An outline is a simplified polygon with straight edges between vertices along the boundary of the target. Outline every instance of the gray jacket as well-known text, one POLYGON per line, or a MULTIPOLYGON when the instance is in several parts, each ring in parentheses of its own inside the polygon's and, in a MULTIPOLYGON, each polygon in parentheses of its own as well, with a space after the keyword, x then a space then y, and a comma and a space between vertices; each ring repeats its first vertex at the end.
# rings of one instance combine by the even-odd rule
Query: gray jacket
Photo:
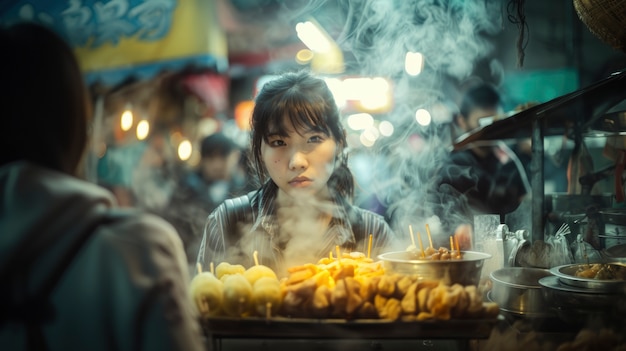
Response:
MULTIPOLYGON (((79 250, 51 292, 50 304, 54 312, 50 321, 42 323, 41 331, 48 350, 203 350, 202 338, 196 314, 188 294, 189 275, 182 244, 174 229, 166 221, 151 215, 135 213, 108 224, 100 225, 79 250)), ((20 270, 20 286, 14 281, 2 281, 3 289, 11 289, 15 298, 23 297, 34 293, 61 259, 68 240, 115 205, 112 195, 101 187, 64 174, 23 162, 17 162, 0 167, 0 271, 9 272, 20 270), (24 265, 6 267, 17 259, 24 265)), ((0 324, 0 343, 2 350, 26 350, 26 329, 22 320, 10 320, 0 324)))

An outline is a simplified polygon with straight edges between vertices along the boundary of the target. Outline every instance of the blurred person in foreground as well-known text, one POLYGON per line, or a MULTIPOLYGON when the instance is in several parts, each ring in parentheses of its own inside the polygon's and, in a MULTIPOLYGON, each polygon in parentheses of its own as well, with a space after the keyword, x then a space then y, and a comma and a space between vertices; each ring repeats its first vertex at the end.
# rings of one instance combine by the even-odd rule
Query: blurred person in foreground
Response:
POLYGON ((372 234, 372 257, 389 249, 393 242, 394 234, 381 216, 353 205, 354 180, 348 164, 346 135, 340 121, 339 111, 330 90, 323 80, 305 72, 287 73, 265 84, 256 99, 251 122, 251 157, 260 185, 259 189, 241 197, 227 200, 208 216, 205 232, 197 260, 206 267, 212 262, 217 264, 223 261, 242 264, 248 267, 254 264, 253 253, 257 250, 259 263, 273 268, 279 276, 285 274, 288 267, 315 262, 336 252, 336 245, 343 251, 365 251, 368 247, 369 235, 372 234))
POLYGON ((196 313, 188 294, 188 273, 181 241, 173 228, 161 219, 129 209, 117 208, 113 195, 104 189, 79 178, 87 144, 91 109, 78 64, 70 47, 52 31, 36 24, 24 23, 0 28, 2 84, 0 90, 3 112, 4 134, 0 140, 0 234, 0 278, 3 286, 0 292, 0 343, 2 350, 204 350, 196 313))
MULTIPOLYGON (((463 212, 467 219, 466 223, 472 223, 474 214, 498 214, 502 216, 515 210, 521 203, 528 190, 524 181, 526 174, 522 165, 516 161, 517 156, 503 141, 484 145, 474 145, 466 149, 451 152, 438 171, 438 192, 446 195, 456 203, 451 210, 463 212)), ((472 87, 465 93, 460 104, 458 115, 454 118, 454 123, 461 133, 468 133, 478 129, 481 125, 481 119, 486 118, 496 119, 502 114, 501 97, 496 88, 486 82, 472 87)), ((448 228, 455 228, 459 223, 450 223, 448 228)))

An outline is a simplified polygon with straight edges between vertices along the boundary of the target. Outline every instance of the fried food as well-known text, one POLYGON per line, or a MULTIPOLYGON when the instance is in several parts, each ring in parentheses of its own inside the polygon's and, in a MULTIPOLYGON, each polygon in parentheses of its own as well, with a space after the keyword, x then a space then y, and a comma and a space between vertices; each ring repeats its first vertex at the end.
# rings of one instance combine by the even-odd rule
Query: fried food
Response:
POLYGON ((223 295, 223 308, 227 315, 235 317, 242 317, 250 314, 252 307, 252 287, 246 278, 241 274, 229 274, 225 279, 223 285, 224 292, 223 295))
POLYGON ((273 279, 278 280, 276 273, 270 268, 264 265, 256 265, 251 267, 244 271, 243 275, 250 283, 250 284, 254 286, 255 282, 259 279, 263 277, 268 277, 273 279))
POLYGON ((235 274, 243 274, 246 270, 244 266, 239 264, 237 264, 233 265, 227 262, 220 262, 215 269, 215 274, 218 279, 222 279, 223 282, 222 278, 228 275, 235 274))
POLYGON ((209 317, 219 314, 223 299, 223 283, 213 274, 209 272, 203 272, 196 275, 192 280, 190 286, 190 296, 202 317, 209 317))
POLYGON ((281 288, 278 279, 271 277, 259 277, 254 284, 252 288, 252 300, 256 314, 260 316, 272 316, 277 314, 281 306, 282 300, 281 288))

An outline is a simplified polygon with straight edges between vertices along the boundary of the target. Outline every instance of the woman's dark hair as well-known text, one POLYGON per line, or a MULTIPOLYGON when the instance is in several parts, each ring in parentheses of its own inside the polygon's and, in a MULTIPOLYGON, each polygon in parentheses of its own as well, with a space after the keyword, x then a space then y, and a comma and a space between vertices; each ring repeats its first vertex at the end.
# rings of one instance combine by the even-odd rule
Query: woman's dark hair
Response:
POLYGON ((338 164, 328 183, 330 191, 334 190, 342 197, 352 201, 354 190, 354 180, 352 174, 347 165, 348 161, 347 155, 343 152, 347 144, 345 132, 341 123, 338 109, 332 94, 325 81, 312 75, 305 71, 286 73, 277 78, 266 83, 256 98, 255 105, 251 121, 251 161, 261 184, 266 185, 272 183, 263 162, 261 152, 261 145, 263 141, 268 142, 268 137, 271 133, 287 134, 287 128, 284 117, 297 129, 312 130, 322 132, 332 137, 337 143, 342 151, 338 153, 338 164))
POLYGON ((87 143, 87 129, 91 108, 79 66, 73 52, 67 43, 50 29, 34 23, 20 23, 11 26, 0 28, 0 46, 2 50, 0 57, 0 94, 4 132, 0 140, 0 165, 20 160, 24 160, 66 173, 76 175, 87 143))

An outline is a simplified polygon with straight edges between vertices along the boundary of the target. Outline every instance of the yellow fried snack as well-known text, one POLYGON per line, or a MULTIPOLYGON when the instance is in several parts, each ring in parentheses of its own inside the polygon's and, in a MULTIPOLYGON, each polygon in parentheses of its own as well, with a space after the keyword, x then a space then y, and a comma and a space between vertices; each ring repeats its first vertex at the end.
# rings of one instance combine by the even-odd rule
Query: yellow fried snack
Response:
POLYGON ((370 301, 365 301, 357 311, 356 314, 357 319, 358 318, 371 319, 379 318, 377 309, 376 308, 373 303, 369 302, 370 301))
POLYGON ((311 306, 311 312, 314 317, 321 318, 327 318, 330 313, 330 306, 331 292, 330 288, 326 285, 320 285, 315 291, 312 301, 311 306))
POLYGON ((420 288, 417 294, 417 306, 415 306, 420 308, 419 309, 415 309, 421 312, 429 312, 428 303, 429 296, 432 289, 430 286, 427 286, 420 288))
POLYGON ((336 317, 343 318, 345 315, 346 308, 348 301, 348 292, 346 288, 346 284, 344 279, 336 281, 335 287, 332 291, 331 296, 332 315, 336 317))
POLYGON ((466 292, 463 286, 459 284, 455 284, 450 287, 450 294, 451 298, 456 302, 451 308, 451 313, 452 317, 461 317, 469 304, 469 300, 466 292))
POLYGON ((318 270, 312 265, 310 265, 302 268, 297 270, 291 271, 287 279, 286 285, 291 285, 299 283, 304 281, 312 277, 316 274, 318 270))
POLYGON ((345 311, 347 316, 350 317, 357 311, 364 302, 363 298, 359 295, 360 287, 360 283, 352 277, 348 277, 344 279, 347 296, 346 310, 345 311))
POLYGON ((267 277, 259 277, 254 284, 252 288, 252 300, 256 314, 263 317, 275 316, 279 310, 282 302, 280 283, 277 278, 267 277))
POLYGON ((451 316, 448 293, 447 285, 441 284, 435 288, 431 290, 427 303, 427 310, 432 314, 434 318, 442 320, 449 320, 451 316))
POLYGON ((393 298, 387 299, 387 301, 382 311, 379 311, 380 318, 394 320, 398 320, 402 314, 402 310, 400 300, 393 298))
POLYGON ((414 282, 407 290, 406 294, 404 296, 401 301, 401 307, 404 315, 409 314, 414 315, 417 311, 417 307, 416 303, 417 299, 416 292, 418 284, 417 282, 414 282))
POLYGON ((276 280, 278 279, 276 273, 270 268, 264 265, 256 265, 251 267, 244 271, 243 276, 249 281, 251 285, 254 285, 257 280, 263 277, 267 277, 272 278, 276 280))
POLYGON ((210 272, 203 272, 196 275, 192 280, 190 284, 190 296, 202 317, 209 317, 219 314, 223 299, 223 283, 210 272))
POLYGON ((227 315, 238 317, 249 315, 252 307, 252 287, 246 278, 241 274, 230 274, 225 279, 223 285, 224 292, 223 297, 223 308, 227 315))
POLYGON ((407 292, 409 287, 413 284, 416 279, 412 277, 407 275, 403 275, 397 280, 396 284, 396 288, 395 297, 399 299, 401 299, 405 296, 407 292))
POLYGON ((393 296, 396 290, 396 282, 397 278, 394 276, 385 275, 380 278, 380 280, 378 283, 377 288, 378 294, 388 298, 393 296))
POLYGON ((215 269, 215 274, 218 279, 222 279, 223 282, 222 278, 228 275, 235 274, 243 274, 246 270, 244 266, 238 264, 232 265, 230 263, 226 262, 220 262, 215 269))

